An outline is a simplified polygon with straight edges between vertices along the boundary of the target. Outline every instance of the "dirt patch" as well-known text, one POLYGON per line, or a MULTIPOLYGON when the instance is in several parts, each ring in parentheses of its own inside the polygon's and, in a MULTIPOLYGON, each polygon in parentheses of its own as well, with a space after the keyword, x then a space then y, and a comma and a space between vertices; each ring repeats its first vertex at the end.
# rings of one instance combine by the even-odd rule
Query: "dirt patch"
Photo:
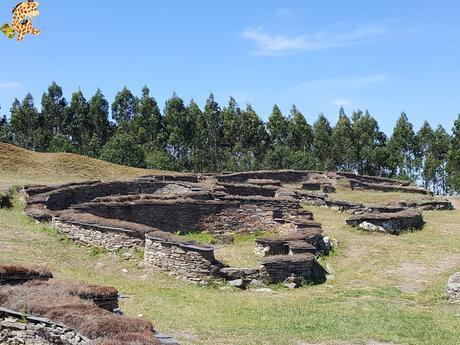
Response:
POLYGON ((407 293, 412 293, 421 292, 428 281, 427 279, 430 274, 430 269, 421 264, 413 263, 409 263, 405 262, 398 267, 395 272, 399 275, 399 282, 398 287, 403 291, 407 293))
POLYGON ((455 209, 460 209, 460 197, 452 197, 448 199, 452 202, 452 206, 453 205, 455 209))
MULTIPOLYGON (((307 343, 299 342, 301 343, 297 343, 297 345, 362 345, 357 343, 343 342, 338 342, 318 343, 307 343)), ((381 342, 371 341, 363 344, 366 345, 398 345, 394 343, 381 342)))
POLYGON ((460 255, 449 255, 451 256, 446 256, 439 259, 434 267, 432 267, 419 263, 404 262, 395 270, 390 271, 387 273, 397 273, 399 282, 397 286, 404 292, 409 293, 417 293, 422 291, 429 282, 433 275, 437 275, 448 271, 460 265, 460 255))

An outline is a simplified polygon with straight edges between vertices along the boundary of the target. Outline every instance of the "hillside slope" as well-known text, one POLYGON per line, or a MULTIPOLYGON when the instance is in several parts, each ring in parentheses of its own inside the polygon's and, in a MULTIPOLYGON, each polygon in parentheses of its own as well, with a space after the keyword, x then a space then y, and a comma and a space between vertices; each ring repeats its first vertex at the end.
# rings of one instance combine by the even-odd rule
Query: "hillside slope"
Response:
POLYGON ((163 172, 144 169, 140 169, 117 165, 102 161, 74 154, 64 153, 39 153, 27 150, 8 144, 0 143, 0 189, 6 188, 12 185, 49 183, 59 183, 76 182, 84 180, 93 180, 97 179, 106 180, 112 180, 123 179, 163 172))

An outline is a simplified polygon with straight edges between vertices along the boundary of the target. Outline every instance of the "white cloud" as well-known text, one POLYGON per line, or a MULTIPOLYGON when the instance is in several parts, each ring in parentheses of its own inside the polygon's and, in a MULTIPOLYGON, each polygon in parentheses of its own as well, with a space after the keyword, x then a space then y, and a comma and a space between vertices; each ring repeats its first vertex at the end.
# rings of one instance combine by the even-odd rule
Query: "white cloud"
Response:
POLYGON ((22 84, 17 82, 0 82, 0 89, 14 89, 21 88, 22 86, 22 84))
POLYGON ((384 30, 378 27, 364 26, 353 30, 335 33, 329 33, 325 32, 308 35, 293 36, 279 35, 271 35, 263 31, 263 28, 247 29, 242 33, 242 37, 255 43, 256 47, 254 53, 258 55, 284 55, 302 51, 309 51, 357 45, 365 43, 367 39, 378 34, 381 34, 384 30))
POLYGON ((385 82, 389 79, 386 75, 382 74, 374 74, 366 76, 349 78, 341 78, 321 79, 317 80, 309 81, 302 83, 302 87, 313 88, 317 89, 318 88, 334 89, 347 88, 363 88, 372 85, 380 84, 385 82))

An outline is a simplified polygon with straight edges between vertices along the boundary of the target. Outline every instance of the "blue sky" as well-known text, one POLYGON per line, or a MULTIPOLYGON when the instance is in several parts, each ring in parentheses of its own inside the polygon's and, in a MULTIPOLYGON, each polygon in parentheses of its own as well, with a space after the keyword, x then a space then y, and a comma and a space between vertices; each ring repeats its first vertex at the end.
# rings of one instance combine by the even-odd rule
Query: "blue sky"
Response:
MULTIPOLYGON (((334 124, 341 104, 349 114, 356 108, 368 109, 378 120, 383 130, 389 133, 401 111, 405 111, 417 128, 426 118, 433 125, 440 123, 449 130, 460 111, 460 20, 460 1, 392 1, 269 1, 141 0, 137 1, 81 0, 77 1, 41 0, 40 5, 41 14, 33 23, 43 31, 40 37, 27 36, 22 43, 0 36, 0 104, 5 114, 15 97, 21 98, 30 90, 38 105, 43 92, 53 80, 62 86, 67 97, 79 87, 89 100, 99 86, 111 103, 117 91, 126 85, 138 95, 143 85, 148 85, 161 106, 174 91, 187 101, 193 98, 202 106, 211 90, 223 106, 232 94, 242 106, 249 102, 265 120, 276 102, 285 113, 295 103, 311 124, 322 111, 334 124)), ((10 21, 10 12, 18 0, 0 0, 0 23, 10 21)))

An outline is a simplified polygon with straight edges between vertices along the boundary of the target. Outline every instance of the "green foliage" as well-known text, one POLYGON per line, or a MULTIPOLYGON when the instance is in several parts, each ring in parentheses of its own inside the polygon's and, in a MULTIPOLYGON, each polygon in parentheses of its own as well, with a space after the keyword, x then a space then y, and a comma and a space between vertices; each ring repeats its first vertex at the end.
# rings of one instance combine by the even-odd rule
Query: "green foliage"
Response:
POLYGON ((314 136, 312 127, 308 124, 303 114, 299 111, 295 105, 292 105, 289 121, 287 143, 289 147, 295 150, 300 151, 307 152, 311 150, 313 145, 313 140, 314 136))
POLYGON ((452 131, 453 133, 451 138, 450 147, 448 154, 447 172, 449 173, 448 178, 448 183, 450 188, 456 192, 460 194, 460 114, 455 122, 454 127, 452 131))
POLYGON ((315 122, 314 127, 313 154, 316 160, 316 169, 323 170, 328 170, 333 169, 333 157, 331 149, 332 145, 332 129, 329 122, 323 114, 320 114, 317 121, 315 122))
POLYGON ((41 103, 42 107, 41 112, 44 122, 44 127, 46 139, 48 142, 53 136, 65 133, 68 133, 68 130, 71 125, 67 116, 67 102, 63 95, 63 91, 61 87, 54 82, 49 87, 47 91, 43 94, 41 103))
POLYGON ((416 149, 417 151, 415 135, 412 124, 408 120, 407 115, 403 112, 399 117, 388 145, 389 160, 389 164, 391 175, 414 180, 416 179, 416 149))
POLYGON ((353 114, 352 137, 353 146, 355 153, 354 159, 355 161, 354 168, 359 174, 368 175, 385 175, 385 169, 387 164, 386 137, 383 132, 380 131, 377 121, 370 115, 368 111, 363 115, 359 110, 353 114))
POLYGON ((54 136, 50 142, 49 147, 49 152, 65 152, 70 153, 74 152, 74 148, 68 137, 62 134, 58 134, 54 136))
POLYGON ((101 150, 109 138, 110 133, 109 110, 109 105, 102 92, 98 89, 95 95, 90 99, 88 113, 88 122, 87 126, 89 131, 88 136, 92 136, 88 146, 88 154, 93 157, 99 156, 101 150))
POLYGON ((125 130, 129 127, 136 114, 138 103, 137 99, 131 92, 127 87, 124 87, 116 96, 114 101, 112 105, 112 115, 113 119, 117 122, 118 126, 125 130))
POLYGON ((220 107, 214 98, 214 94, 210 94, 206 102, 203 114, 206 124, 206 133, 208 145, 208 162, 210 171, 220 171, 222 168, 222 141, 224 133, 224 123, 220 107))
POLYGON ((94 259, 98 258, 103 255, 107 254, 107 249, 100 247, 91 247, 89 250, 88 255, 89 257, 94 259))
POLYGON ((288 140, 289 130, 289 121, 282 113, 278 106, 275 104, 273 108, 272 112, 268 120, 267 126, 270 138, 272 145, 286 145, 288 140))
POLYGON ((332 144, 333 142, 332 151, 333 159, 335 164, 339 170, 349 171, 353 171, 353 166, 356 160, 356 151, 354 139, 354 134, 351 121, 345 113, 343 107, 340 109, 338 122, 332 131, 332 144))
POLYGON ((101 154, 100 159, 113 163, 122 165, 126 165, 134 167, 145 167, 145 157, 144 152, 139 146, 136 142, 135 138, 129 134, 121 133, 117 133, 111 138, 103 148, 101 154))
POLYGON ((89 112, 89 106, 82 92, 79 91, 72 94, 71 100, 68 111, 68 116, 69 120, 72 124, 69 131, 74 143, 77 148, 78 152, 84 155, 88 155, 90 150, 89 145, 93 136, 94 130, 94 125, 89 112))
POLYGON ((39 141, 41 134, 45 130, 40 126, 40 115, 34 104, 34 99, 30 93, 25 96, 25 97, 21 104, 16 98, 11 108, 11 129, 15 139, 15 142, 22 147, 33 150, 39 150, 40 148, 39 141))
POLYGON ((134 117, 133 126, 133 130, 138 139, 138 143, 152 145, 158 148, 162 148, 164 145, 164 140, 162 132, 163 130, 163 117, 155 99, 150 96, 150 90, 145 85, 142 91, 142 98, 139 100, 137 112, 134 117))
POLYGON ((142 95, 138 99, 126 86, 117 94, 111 107, 113 123, 109 118, 109 104, 99 89, 88 102, 81 91, 74 92, 68 105, 60 86, 53 82, 43 94, 40 113, 35 107, 33 98, 29 93, 22 102, 15 100, 11 107, 9 122, 5 116, 0 118, 0 141, 10 143, 36 151, 61 152, 73 152, 121 164, 159 169, 201 172, 243 171, 263 169, 308 169, 349 171, 367 175, 389 176, 421 182, 436 193, 458 192, 460 188, 460 117, 455 123, 452 136, 440 126, 433 130, 427 122, 416 134, 405 112, 400 115, 390 139, 382 132, 376 119, 367 111, 356 110, 350 119, 341 107, 337 123, 333 128, 322 113, 312 127, 294 104, 288 116, 284 116, 279 107, 275 104, 266 124, 249 103, 243 110, 231 96, 227 105, 222 109, 211 93, 202 110, 193 100, 186 106, 183 99, 174 94, 168 99, 162 113, 146 85, 142 90, 142 95))
POLYGON ((174 171, 181 170, 179 164, 173 155, 163 150, 158 149, 154 146, 150 145, 146 145, 143 147, 145 156, 145 167, 149 169, 170 170, 174 171))
MULTIPOLYGON (((167 145, 182 166, 189 167, 191 158, 191 150, 193 143, 195 128, 195 122, 191 117, 192 112, 187 111, 183 99, 174 94, 166 103, 164 113, 165 134, 167 145)), ((189 106, 193 107, 193 103, 189 106)))
POLYGON ((6 116, 5 114, 4 116, 0 117, 0 142, 7 143, 12 143, 13 141, 10 125, 6 116))
POLYGON ((268 169, 295 169, 302 170, 315 169, 316 163, 312 155, 304 151, 293 151, 290 147, 284 146, 276 146, 266 154, 265 161, 265 167, 268 169))

